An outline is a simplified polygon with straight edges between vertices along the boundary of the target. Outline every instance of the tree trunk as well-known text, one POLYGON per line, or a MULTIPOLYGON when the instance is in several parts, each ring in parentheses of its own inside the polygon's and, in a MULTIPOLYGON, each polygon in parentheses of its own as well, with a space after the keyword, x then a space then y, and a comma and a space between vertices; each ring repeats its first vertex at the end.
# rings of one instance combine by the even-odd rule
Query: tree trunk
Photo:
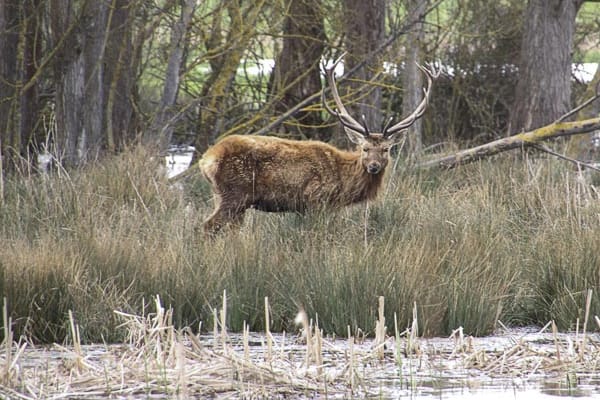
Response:
MULTIPOLYGON (((598 147, 593 145, 594 135, 596 136, 600 133, 600 129, 587 135, 582 135, 572 136, 568 143, 568 147, 566 152, 570 157, 582 160, 588 162, 600 162, 600 155, 598 147)), ((587 86, 585 91, 581 99, 582 102, 595 95, 600 83, 600 66, 597 68, 593 78, 587 86)), ((577 119, 585 119, 592 118, 595 116, 600 115, 600 100, 596 100, 593 104, 581 110, 577 115, 577 119)))
POLYGON ((116 151, 126 135, 132 135, 132 123, 135 119, 133 100, 135 88, 134 80, 136 72, 132 47, 133 22, 138 9, 126 0, 65 2, 50 0, 51 47, 56 54, 53 60, 55 92, 56 136, 54 140, 56 156, 65 167, 73 167, 97 158, 107 151, 116 151))
POLYGON ((171 52, 169 56, 166 74, 160 106, 152 125, 149 130, 152 137, 145 140, 158 145, 159 148, 165 148, 171 141, 173 126, 172 119, 174 115, 173 108, 175 105, 179 88, 179 82, 180 70, 182 66, 185 46, 185 39, 196 4, 196 0, 187 0, 182 1, 180 18, 175 25, 171 33, 170 46, 171 52))
POLYGON ((125 143, 131 142, 136 136, 137 121, 134 106, 134 100, 136 88, 135 84, 138 60, 133 48, 133 40, 134 22, 137 16, 136 11, 130 4, 130 0, 115 0, 109 24, 109 31, 104 60, 105 67, 104 84, 106 95, 106 104, 105 117, 106 133, 105 131, 107 149, 111 152, 119 151, 125 143))
MULTIPOLYGON (((423 77, 421 72, 417 66, 417 63, 421 63, 422 43, 424 32, 424 27, 423 22, 424 14, 428 6, 429 0, 405 0, 407 11, 408 19, 416 21, 411 30, 407 33, 406 40, 406 51, 404 75, 404 94, 402 100, 402 109, 403 115, 408 115, 415 110, 422 99, 423 95, 423 77)), ((408 130, 408 153, 418 157, 422 150, 422 119, 418 119, 408 130)))
MULTIPOLYGON (((291 0, 286 8, 289 12, 286 16, 283 31, 283 47, 277 59, 269 84, 269 95, 277 100, 273 109, 278 113, 283 113, 304 99, 321 90, 320 62, 325 46, 326 39, 324 23, 320 0, 291 0)), ((322 124, 322 119, 318 113, 311 111, 298 111, 292 120, 283 125, 283 130, 297 138, 311 138, 323 140, 329 139, 323 130, 317 127, 322 124)))
MULTIPOLYGON (((43 142, 40 119, 42 105, 39 99, 38 84, 34 83, 22 89, 20 103, 20 129, 21 146, 20 153, 31 165, 36 166, 37 162, 37 156, 40 150, 40 146, 43 142)), ((24 29, 24 33, 22 38, 23 44, 23 74, 21 80, 23 85, 33 79, 37 71, 39 65, 42 52, 41 33, 41 13, 39 12, 40 0, 32 0, 23 3, 25 17, 27 18, 21 23, 25 24, 24 29)))
POLYGON ((219 49, 224 49, 211 60, 211 74, 203 86, 197 132, 194 144, 196 150, 192 162, 209 147, 223 130, 226 119, 224 112, 227 108, 227 103, 230 98, 228 94, 240 63, 248 44, 256 31, 256 23, 265 4, 265 0, 256 0, 251 3, 246 1, 233 0, 226 3, 228 16, 230 20, 227 37, 223 41, 220 35, 220 12, 214 16, 212 34, 208 39, 206 44, 209 54, 215 52, 219 49))
POLYGON ((345 28, 345 45, 348 52, 344 61, 344 69, 348 70, 367 57, 369 57, 368 62, 353 75, 353 83, 347 86, 347 93, 351 93, 352 98, 348 101, 349 111, 358 119, 364 116, 370 129, 379 130, 382 124, 381 105, 381 88, 376 86, 365 88, 369 92, 358 95, 357 91, 382 70, 382 61, 379 55, 370 57, 370 53, 377 49, 383 42, 385 35, 385 0, 343 0, 345 28), (354 99, 354 104, 349 103, 354 99))
POLYGON ((109 7, 114 7, 114 0, 109 4, 103 1, 87 1, 84 7, 81 36, 83 76, 83 128, 79 140, 79 154, 82 159, 77 161, 84 161, 97 158, 105 143, 104 132, 105 87, 104 82, 105 69, 104 56, 106 45, 105 37, 108 33, 107 21, 109 13, 109 7))
POLYGON ((51 46, 58 53, 54 62, 56 135, 53 139, 53 149, 54 155, 63 166, 68 167, 77 166, 81 160, 83 129, 84 80, 84 59, 80 51, 83 47, 83 33, 78 27, 80 11, 74 9, 72 2, 67 5, 61 0, 50 0, 50 21, 52 37, 51 46))
POLYGON ((15 132, 17 132, 17 122, 16 118, 18 99, 17 83, 18 79, 16 61, 18 57, 19 23, 19 8, 18 1, 5 1, 0 4, 0 53, 2 56, 0 58, 0 114, 2 117, 0 120, 0 157, 2 158, 0 168, 4 171, 12 169, 15 156, 15 132))
POLYGON ((556 120, 570 109, 571 95, 571 71, 573 40, 576 13, 584 0, 529 0, 526 11, 524 22, 524 30, 519 68, 519 78, 515 92, 515 97, 508 128, 508 132, 515 132, 537 128, 556 120))

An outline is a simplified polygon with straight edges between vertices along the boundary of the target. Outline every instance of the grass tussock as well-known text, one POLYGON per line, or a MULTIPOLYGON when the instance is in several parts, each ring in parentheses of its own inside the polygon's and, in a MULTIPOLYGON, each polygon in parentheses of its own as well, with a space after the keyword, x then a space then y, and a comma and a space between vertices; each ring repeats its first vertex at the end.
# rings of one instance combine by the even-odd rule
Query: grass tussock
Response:
MULTIPOLYGON (((82 341, 123 341, 113 310, 142 315, 149 300, 158 294, 172 310, 175 326, 209 326, 224 289, 228 296, 227 326, 241 332, 245 320, 252 330, 264 330, 264 297, 270 300, 272 330, 290 330, 299 308, 317 317, 324 332, 346 335, 348 328, 374 333, 377 297, 385 296, 388 322, 396 313, 399 326, 410 327, 415 301, 419 312, 419 331, 427 335, 448 334, 460 325, 468 334, 483 335, 493 330, 497 320, 513 324, 545 323, 553 318, 561 329, 571 328, 584 318, 587 289, 600 290, 600 199, 596 188, 581 180, 566 165, 554 160, 496 160, 449 171, 394 173, 379 201, 332 212, 318 212, 305 216, 248 212, 243 228, 208 241, 200 234, 202 221, 212 210, 210 191, 202 179, 187 180, 184 191, 170 185, 159 168, 160 161, 139 148, 83 170, 28 177, 6 176, 0 228, 0 295, 6 298, 15 330, 39 341, 60 341, 68 334, 67 316, 70 309, 79 321, 82 341)), ((590 315, 600 314, 600 297, 591 299, 590 315)))

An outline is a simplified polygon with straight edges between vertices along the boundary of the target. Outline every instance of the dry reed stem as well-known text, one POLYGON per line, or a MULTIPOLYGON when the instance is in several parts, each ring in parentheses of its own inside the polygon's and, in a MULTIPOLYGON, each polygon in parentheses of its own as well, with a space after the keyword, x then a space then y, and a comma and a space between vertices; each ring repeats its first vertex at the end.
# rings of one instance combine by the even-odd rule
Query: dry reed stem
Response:
POLYGON ((551 321, 552 325, 552 333, 553 335, 556 352, 556 357, 558 362, 560 363, 561 361, 561 356, 560 347, 558 339, 558 330, 554 320, 551 321))
POLYGON ((412 354, 419 355, 421 351, 418 338, 418 317, 417 304, 418 303, 414 302, 413 307, 413 318, 412 323, 410 328, 405 331, 407 336, 406 349, 406 354, 412 354))
POLYGON ((214 308, 213 311, 213 339, 215 343, 215 347, 217 345, 219 336, 219 325, 218 312, 216 308, 214 308))
POLYGON ((70 309, 68 312, 70 327, 73 343, 73 351, 75 355, 75 360, 74 360, 77 370, 81 372, 86 366, 84 362, 83 351, 82 353, 81 345, 80 334, 78 325, 75 323, 72 311, 70 309))
POLYGON ((323 365, 323 354, 322 350, 323 346, 323 331, 319 327, 318 322, 318 318, 316 321, 315 329, 313 337, 314 337, 314 343, 313 347, 315 364, 319 373, 322 369, 323 365))
MULTIPOLYGON (((514 346, 496 354, 487 353, 491 360, 481 369, 491 374, 505 374, 511 371, 520 375, 530 376, 542 370, 546 373, 571 370, 575 367, 582 371, 596 370, 600 362, 600 355, 598 351, 598 346, 594 345, 594 351, 585 350, 575 353, 573 343, 568 336, 561 344, 555 324, 551 323, 553 330, 553 350, 549 349, 541 350, 533 348, 529 343, 525 343, 522 338, 514 346)), ((473 362, 480 363, 479 360, 473 361, 474 357, 465 357, 466 366, 473 366, 473 362)))
POLYGON ((583 331, 583 337, 581 342, 580 351, 580 358, 582 361, 585 353, 587 333, 587 325, 589 317, 591 302, 592 294, 592 290, 588 288, 586 299, 586 303, 584 320, 583 331))
POLYGON ((353 394, 356 388, 355 360, 354 345, 354 339, 351 334, 351 330, 349 324, 347 328, 348 334, 348 350, 349 354, 348 369, 348 380, 353 394))
POLYGON ((8 310, 7 301, 6 296, 3 300, 3 316, 4 338, 3 346, 5 359, 2 377, 2 381, 5 385, 11 382, 11 366, 13 363, 13 352, 12 348, 14 341, 13 336, 12 325, 12 321, 8 314, 8 310))
POLYGON ((222 347, 225 351, 227 347, 227 345, 226 347, 227 339, 226 321, 227 319, 227 300, 226 291, 224 288, 223 293, 222 310, 220 315, 221 319, 220 318, 221 334, 222 347))
POLYGON ((249 332, 249 327, 246 322, 245 320, 243 323, 243 339, 244 355, 244 359, 249 362, 250 357, 249 336, 250 330, 249 332))
MULTIPOLYGON (((28 349, 46 354, 48 372, 40 374, 39 367, 31 368, 31 361, 24 360, 25 344, 16 345, 5 340, 0 359, 0 369, 4 374, 0 395, 15 399, 89 397, 126 397, 156 395, 171 397, 269 397, 311 393, 315 396, 352 395, 367 396, 377 393, 378 388, 369 387, 369 382, 380 367, 368 369, 366 365, 380 364, 379 353, 372 351, 376 341, 362 345, 356 342, 349 325, 347 341, 341 346, 324 338, 317 321, 313 327, 304 313, 305 330, 312 340, 306 342, 306 354, 300 349, 283 351, 272 351, 268 363, 265 355, 268 351, 265 346, 250 348, 250 333, 245 325, 242 343, 236 344, 230 336, 207 338, 193 334, 190 329, 176 330, 172 324, 172 310, 164 309, 158 297, 154 300, 155 312, 145 316, 115 312, 123 320, 122 327, 128 330, 129 343, 118 346, 82 346, 73 313, 69 317, 74 345, 70 348, 55 346, 50 350, 28 349)), ((597 370, 600 365, 599 343, 590 335, 583 351, 572 351, 573 345, 568 336, 561 338, 552 322, 553 332, 548 346, 539 349, 523 337, 515 338, 509 346, 501 350, 479 349, 472 337, 466 337, 460 328, 454 331, 454 347, 443 354, 429 349, 425 339, 418 347, 419 351, 402 356, 398 350, 402 341, 417 343, 416 306, 413 323, 402 338, 395 320, 395 364, 414 386, 415 364, 419 370, 434 367, 443 356, 457 368, 473 369, 492 377, 519 376, 529 380, 541 373, 566 373, 575 374, 597 370)), ((3 320, 5 336, 11 338, 10 319, 5 311, 3 320)))
POLYGON ((272 361, 273 353, 273 339, 270 330, 270 314, 268 297, 264 297, 265 317, 265 332, 267 343, 266 363, 270 363, 272 361))
POLYGON ((382 361, 384 357, 384 347, 386 336, 386 332, 387 328, 385 323, 384 308, 385 301, 383 296, 379 296, 378 303, 378 320, 376 321, 375 334, 375 349, 377 356, 382 361))

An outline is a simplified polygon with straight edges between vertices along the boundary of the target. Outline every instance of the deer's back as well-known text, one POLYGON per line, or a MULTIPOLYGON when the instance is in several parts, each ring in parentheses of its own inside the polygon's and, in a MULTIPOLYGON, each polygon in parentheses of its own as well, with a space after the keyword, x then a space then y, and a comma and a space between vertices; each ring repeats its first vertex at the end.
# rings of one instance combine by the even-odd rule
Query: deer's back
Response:
POLYGON ((244 136, 232 135, 218 142, 203 155, 200 166, 207 179, 211 182, 216 193, 231 201, 239 201, 266 211, 303 211, 319 204, 326 205, 342 192, 344 184, 348 177, 344 176, 345 171, 355 168, 358 155, 341 151, 325 143, 312 141, 297 141, 261 136, 244 136))

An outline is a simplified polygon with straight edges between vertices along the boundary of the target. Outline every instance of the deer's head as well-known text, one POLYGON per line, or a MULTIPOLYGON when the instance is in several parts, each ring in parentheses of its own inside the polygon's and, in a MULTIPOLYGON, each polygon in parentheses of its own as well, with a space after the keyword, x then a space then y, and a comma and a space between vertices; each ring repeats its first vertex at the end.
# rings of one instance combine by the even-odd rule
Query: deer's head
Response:
POLYGON ((378 174, 386 169, 389 158, 390 149, 401 141, 411 125, 422 116, 428 105, 433 79, 438 77, 440 73, 417 64, 417 66, 427 76, 427 86, 424 90, 424 98, 412 113, 401 121, 392 125, 390 117, 381 132, 371 132, 367 125, 364 115, 360 123, 351 117, 340 98, 334 74, 334 70, 345 54, 344 54, 329 68, 325 68, 327 80, 337 109, 332 109, 328 104, 325 98, 325 89, 322 93, 322 101, 325 108, 329 113, 337 117, 343 126, 348 137, 361 151, 361 163, 365 171, 370 174, 378 174))

